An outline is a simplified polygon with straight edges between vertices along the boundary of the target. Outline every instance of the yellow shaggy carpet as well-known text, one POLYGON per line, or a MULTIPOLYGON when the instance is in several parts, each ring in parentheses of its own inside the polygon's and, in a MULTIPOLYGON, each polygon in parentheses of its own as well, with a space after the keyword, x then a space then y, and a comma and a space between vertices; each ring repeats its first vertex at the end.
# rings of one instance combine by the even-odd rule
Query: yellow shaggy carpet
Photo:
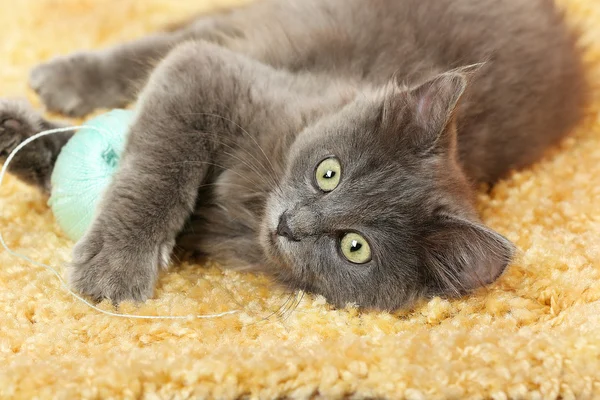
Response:
MULTIPOLYGON (((51 273, 0 251, 0 398, 115 399, 125 398, 170 399, 199 398, 353 398, 460 399, 600 399, 600 100, 600 0, 561 0, 572 23, 584 31, 589 75, 597 93, 587 121, 537 165, 498 184, 490 194, 480 194, 480 208, 486 222, 515 242, 521 251, 518 259, 495 285, 460 301, 432 300, 407 313, 359 313, 355 309, 333 310, 321 297, 291 296, 272 287, 266 278, 224 271, 213 265, 197 266, 184 263, 162 276, 155 298, 138 308, 128 303, 118 311, 144 315, 187 315, 242 310, 236 314, 214 319, 144 320, 106 316, 71 298, 51 273)), ((0 96, 26 96, 36 101, 26 87, 27 71, 36 63, 58 53, 103 46, 138 36, 193 12, 236 3, 232 0, 0 0, 0 96)), ((59 231, 42 195, 11 178, 0 189, 0 229, 11 248, 62 270, 73 244, 59 231)), ((111 310, 105 302, 100 307, 111 310)))

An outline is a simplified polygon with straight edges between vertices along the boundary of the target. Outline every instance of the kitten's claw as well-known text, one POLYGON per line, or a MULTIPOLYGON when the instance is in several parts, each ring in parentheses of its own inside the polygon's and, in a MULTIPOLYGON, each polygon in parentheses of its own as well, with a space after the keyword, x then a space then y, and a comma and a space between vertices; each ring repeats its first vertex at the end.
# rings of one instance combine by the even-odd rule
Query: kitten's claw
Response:
POLYGON ((71 287, 97 301, 104 299, 109 299, 115 304, 130 300, 137 302, 143 302, 152 296, 160 267, 164 265, 168 260, 173 247, 171 243, 158 245, 151 248, 141 244, 132 238, 118 238, 104 230, 93 227, 75 247, 72 262, 69 269, 69 280, 71 287))

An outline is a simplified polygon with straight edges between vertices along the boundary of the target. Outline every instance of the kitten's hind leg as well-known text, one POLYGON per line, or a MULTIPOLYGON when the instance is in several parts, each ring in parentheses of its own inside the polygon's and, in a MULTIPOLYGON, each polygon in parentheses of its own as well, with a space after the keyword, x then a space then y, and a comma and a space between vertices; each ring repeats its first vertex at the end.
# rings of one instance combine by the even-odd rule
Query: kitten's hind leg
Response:
MULTIPOLYGON (((35 186, 46 192, 50 192, 50 179, 56 159, 62 147, 74 133, 65 132, 42 137, 30 143, 19 151, 10 163, 8 171, 25 182, 35 186)), ((67 126, 46 120, 25 101, 0 99, 0 163, 4 163, 11 152, 22 142, 33 135, 41 131, 63 127, 67 126)))
POLYGON ((170 49, 174 43, 171 34, 165 33, 155 35, 108 49, 96 51, 81 51, 69 55, 56 57, 35 67, 30 73, 29 84, 36 92, 47 109, 75 117, 83 116, 99 108, 114 108, 121 107, 134 100, 138 89, 143 85, 153 66, 153 62, 161 59, 170 49))
POLYGON ((197 39, 219 42, 224 38, 237 33, 230 26, 217 23, 218 14, 213 16, 206 16, 171 31, 158 32, 148 36, 101 50, 81 51, 64 56, 56 57, 35 67, 30 73, 29 84, 39 96, 48 110, 75 117, 83 116, 99 108, 118 108, 134 101, 139 91, 145 84, 155 65, 165 57, 172 48, 188 40, 197 39))

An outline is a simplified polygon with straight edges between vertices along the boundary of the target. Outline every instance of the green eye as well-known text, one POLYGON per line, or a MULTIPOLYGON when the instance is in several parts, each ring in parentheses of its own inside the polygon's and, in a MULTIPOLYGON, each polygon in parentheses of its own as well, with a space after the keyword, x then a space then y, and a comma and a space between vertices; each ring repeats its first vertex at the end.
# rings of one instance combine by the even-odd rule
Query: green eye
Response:
POLYGON ((315 180, 317 185, 321 190, 325 192, 329 192, 335 189, 338 185, 340 181, 341 177, 341 164, 337 158, 332 157, 324 160, 317 166, 315 174, 315 180))
POLYGON ((341 251, 348 261, 358 264, 363 264, 371 260, 371 252, 369 244, 364 237, 356 233, 351 232, 345 234, 342 238, 340 243, 341 251))

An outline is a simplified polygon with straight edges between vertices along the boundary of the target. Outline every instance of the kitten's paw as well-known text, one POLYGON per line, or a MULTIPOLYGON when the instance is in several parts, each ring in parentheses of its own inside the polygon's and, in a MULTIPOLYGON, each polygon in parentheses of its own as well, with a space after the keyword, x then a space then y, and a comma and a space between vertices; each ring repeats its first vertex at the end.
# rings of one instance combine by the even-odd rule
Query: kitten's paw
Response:
POLYGON ((154 246, 138 243, 135 238, 116 237, 100 230, 94 228, 75 246, 73 258, 69 271, 69 281, 72 288, 99 301, 103 299, 109 299, 115 304, 129 300, 137 302, 143 302, 152 296, 160 267, 168 263, 173 246, 171 242, 154 246))
POLYGON ((23 101, 4 99, 0 99, 0 161, 5 161, 9 154, 24 140, 41 130, 43 120, 40 115, 33 110, 29 104, 23 101))
POLYGON ((30 73, 29 84, 33 90, 37 93, 48 110, 58 112, 74 117, 80 117, 90 113, 95 109, 103 106, 102 102, 104 95, 103 91, 104 79, 101 60, 93 53, 80 52, 70 55, 55 58, 34 68, 30 73))

